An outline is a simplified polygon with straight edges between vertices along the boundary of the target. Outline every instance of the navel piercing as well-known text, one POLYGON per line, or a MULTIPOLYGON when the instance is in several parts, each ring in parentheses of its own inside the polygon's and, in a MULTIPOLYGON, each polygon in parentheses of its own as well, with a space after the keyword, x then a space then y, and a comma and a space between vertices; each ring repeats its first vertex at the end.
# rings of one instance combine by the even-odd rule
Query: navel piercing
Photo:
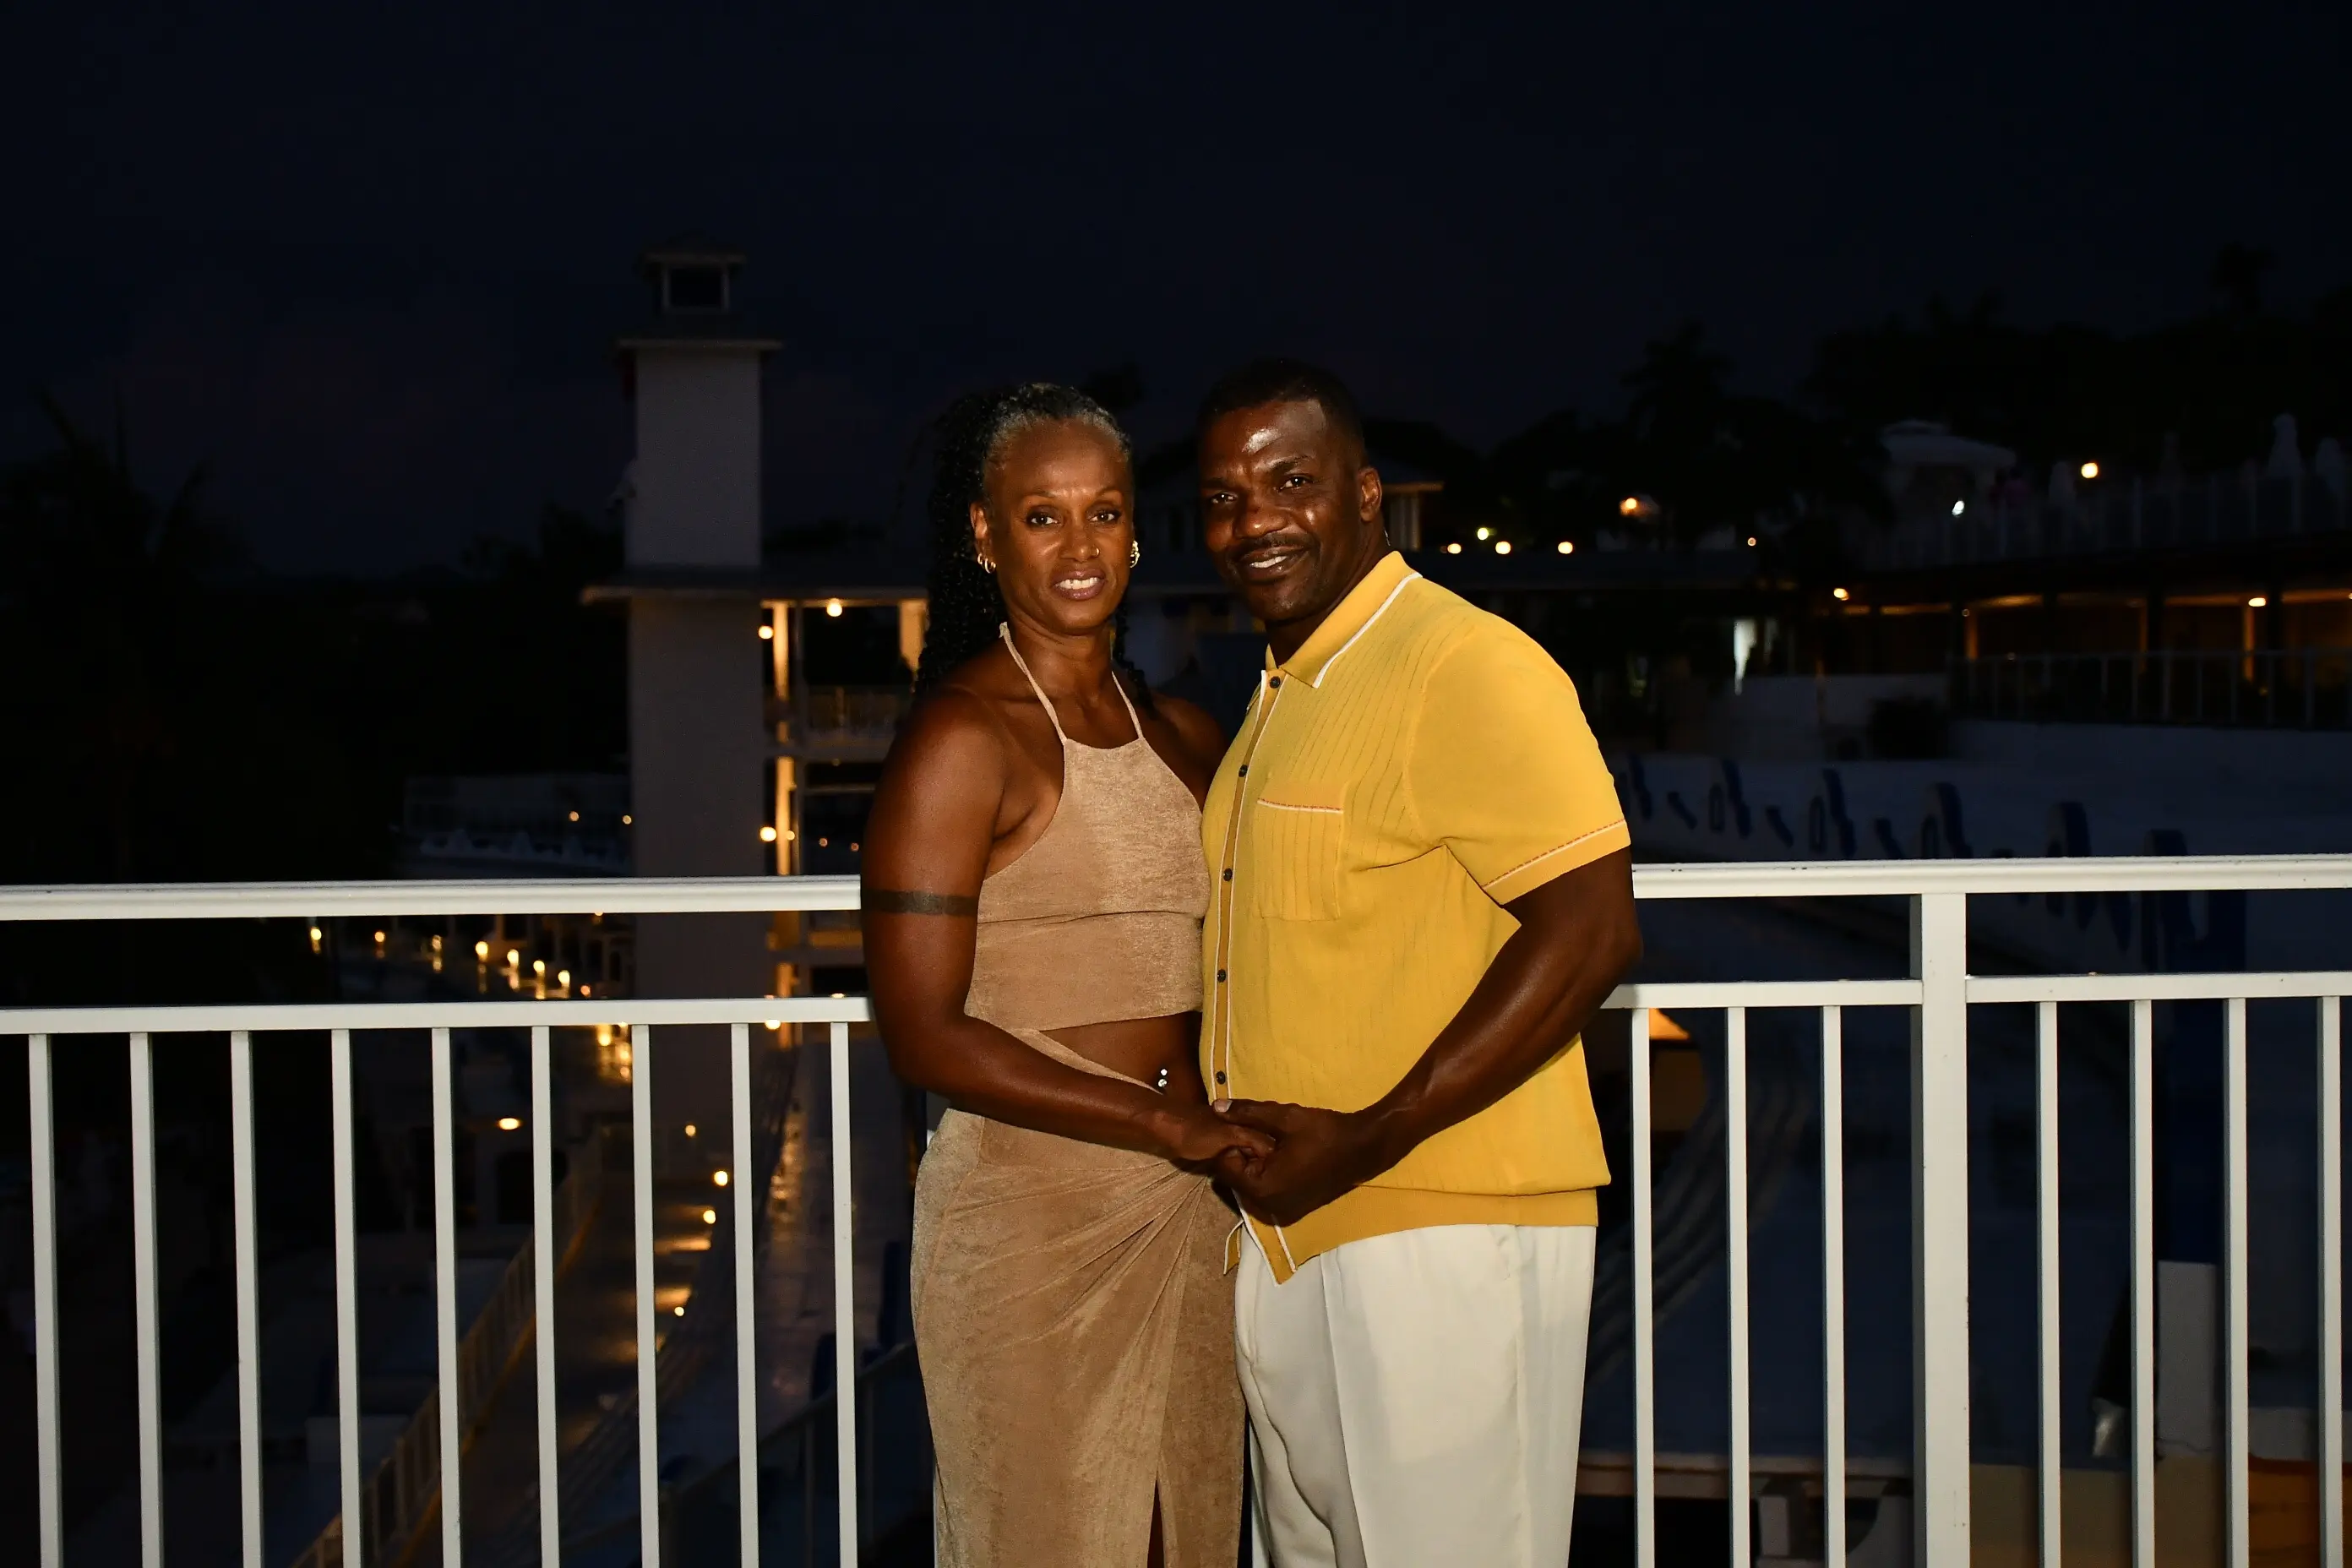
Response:
POLYGON ((1170 1085, 1170 1070, 1165 1065, 1158 1069, 1154 1088, 1164 1092, 1170 1085))

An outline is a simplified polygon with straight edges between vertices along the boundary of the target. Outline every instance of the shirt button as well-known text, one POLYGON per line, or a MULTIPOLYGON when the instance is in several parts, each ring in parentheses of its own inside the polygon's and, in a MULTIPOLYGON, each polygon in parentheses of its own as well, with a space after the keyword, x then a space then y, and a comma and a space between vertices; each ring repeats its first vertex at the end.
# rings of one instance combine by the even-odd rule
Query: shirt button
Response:
POLYGON ((1219 1071, 1214 1076, 1216 1083, 1222 1086, 1227 1082, 1227 1076, 1223 1071, 1219 1071))
POLYGON ((1222 876, 1223 881, 1230 882, 1233 879, 1233 872, 1232 868, 1228 868, 1223 870, 1222 876))
POLYGON ((1227 971, 1219 968, 1215 976, 1217 983, 1223 984, 1227 981, 1227 971))
POLYGON ((1283 683, 1281 677, 1277 676, 1272 678, 1269 684, 1274 688, 1279 688, 1283 683))

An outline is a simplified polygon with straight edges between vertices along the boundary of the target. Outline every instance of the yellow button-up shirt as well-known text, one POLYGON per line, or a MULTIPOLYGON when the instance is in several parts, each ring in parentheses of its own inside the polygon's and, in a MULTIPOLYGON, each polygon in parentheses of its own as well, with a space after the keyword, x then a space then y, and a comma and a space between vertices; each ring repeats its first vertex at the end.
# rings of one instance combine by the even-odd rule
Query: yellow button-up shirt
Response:
MULTIPOLYGON (((1203 847, 1220 877, 1203 933, 1202 1072, 1213 1094, 1357 1110, 1390 1091, 1463 1005, 1517 924, 1502 906, 1549 879, 1630 844, 1624 816, 1570 681, 1541 647, 1514 626, 1422 578, 1392 552, 1356 586, 1290 660, 1269 668, 1207 796, 1203 847)), ((1287 1227, 1248 1222, 1279 1280, 1320 1251, 1379 1234, 1449 1224, 1591 1225, 1596 1188, 1610 1179, 1579 1041, 1571 1039, 1529 1079, 1492 1106, 1425 1141, 1393 1168, 1287 1227)))

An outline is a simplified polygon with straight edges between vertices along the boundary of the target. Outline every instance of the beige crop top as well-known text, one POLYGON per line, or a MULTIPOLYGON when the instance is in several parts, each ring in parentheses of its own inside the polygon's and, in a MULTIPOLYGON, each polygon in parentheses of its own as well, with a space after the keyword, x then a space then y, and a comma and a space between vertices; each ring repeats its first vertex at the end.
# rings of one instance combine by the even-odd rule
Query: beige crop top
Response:
POLYGON ((979 898, 975 957, 965 1012, 1009 1029, 1044 1030, 1193 1012, 1200 1007, 1200 928, 1211 894, 1197 801, 1144 738, 1131 702, 1127 704, 1136 738, 1116 748, 1097 748, 1072 742, 1004 627, 1003 639, 1054 724, 1064 755, 1061 799, 1045 831, 1020 857, 984 879, 979 898))

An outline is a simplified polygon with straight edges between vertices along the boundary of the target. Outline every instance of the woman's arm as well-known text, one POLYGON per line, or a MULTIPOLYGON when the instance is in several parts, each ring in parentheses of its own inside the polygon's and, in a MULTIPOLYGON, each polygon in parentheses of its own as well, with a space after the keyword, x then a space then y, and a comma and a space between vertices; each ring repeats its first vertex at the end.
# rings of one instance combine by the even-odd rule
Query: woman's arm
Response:
POLYGON ((1201 1106, 1178 1104, 1142 1086, 1069 1068, 964 1011, 973 965, 978 896, 1010 784, 1008 748, 980 699, 950 689, 919 706, 887 762, 866 828, 863 877, 864 944, 877 1017, 894 1069, 901 1079, 992 1119, 1062 1136, 1159 1154, 1183 1164, 1202 1164, 1231 1150, 1255 1159, 1272 1149, 1270 1137, 1222 1121, 1201 1106))

